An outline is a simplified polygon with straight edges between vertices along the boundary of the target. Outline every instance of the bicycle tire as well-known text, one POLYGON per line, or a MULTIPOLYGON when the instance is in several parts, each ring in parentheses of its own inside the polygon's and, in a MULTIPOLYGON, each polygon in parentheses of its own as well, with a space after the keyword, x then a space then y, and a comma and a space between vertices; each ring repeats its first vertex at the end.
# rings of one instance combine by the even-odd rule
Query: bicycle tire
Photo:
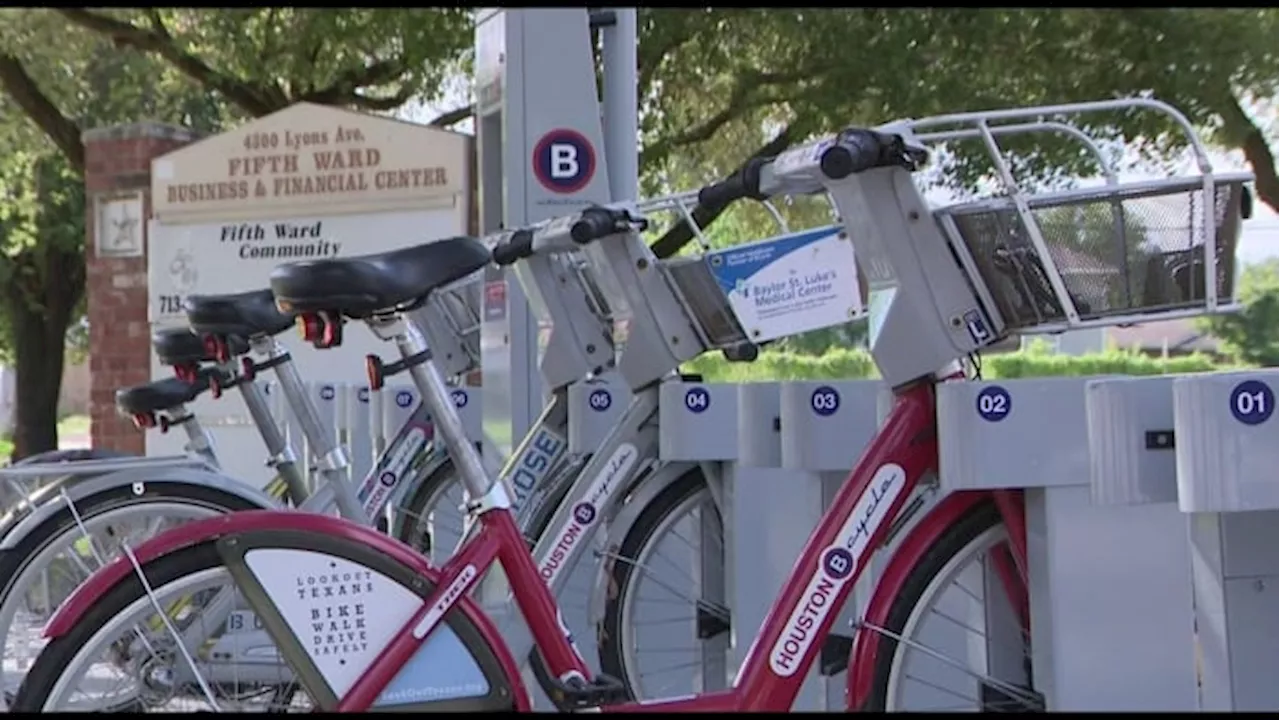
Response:
MULTIPOLYGON (((90 642, 111 619, 145 597, 146 593, 136 572, 132 573, 105 593, 93 607, 65 635, 50 641, 24 680, 13 701, 11 712, 41 712, 63 671, 76 671, 70 667, 80 649, 90 642)), ((152 560, 143 566, 143 572, 154 592, 160 593, 164 587, 182 578, 224 566, 215 539, 180 549, 152 560)), ((464 698, 463 703, 492 705, 495 699, 512 706, 501 708, 486 707, 481 709, 509 712, 515 710, 513 689, 504 680, 499 687, 493 683, 503 678, 498 660, 490 647, 479 640, 480 634, 465 616, 455 609, 445 615, 444 620, 484 670, 491 687, 490 695, 479 698, 464 698)), ((335 549, 326 553, 337 557, 359 558, 356 562, 387 577, 426 601, 435 590, 435 584, 395 560, 345 540, 328 540, 335 549)), ((301 543, 285 541, 255 544, 256 549, 301 549, 302 543, 311 548, 312 539, 301 543)), ((401 705, 384 708, 399 711, 415 710, 441 703, 459 704, 456 701, 445 700, 411 705, 401 705)))
MULTIPOLYGON (((983 502, 970 510, 942 533, 908 575, 886 616, 885 629, 900 637, 903 633, 906 624, 931 582, 956 555, 964 551, 975 540, 1003 522, 997 507, 992 502, 983 502)), ((885 712, 888 698, 890 676, 899 641, 881 633, 877 644, 875 665, 872 674, 873 682, 866 700, 858 710, 864 712, 885 712)))
MULTIPOLYGON (((626 588, 636 565, 632 563, 614 561, 609 571, 610 588, 600 629, 597 639, 602 671, 623 682, 631 699, 637 699, 635 691, 627 680, 625 652, 621 641, 624 606, 622 588, 626 588)), ((619 546, 618 555, 624 558, 637 557, 669 514, 707 485, 699 468, 692 468, 657 495, 639 515, 619 546)))
MULTIPOLYGON (((112 488, 95 494, 77 503, 76 509, 82 521, 89 521, 112 510, 127 506, 164 503, 190 504, 221 511, 225 513, 261 508, 240 497, 214 488, 185 483, 156 482, 145 484, 142 494, 135 494, 132 487, 112 488)), ((13 596, 16 583, 37 555, 65 534, 79 532, 75 518, 68 507, 33 528, 12 550, 0 553, 0 608, 18 599, 13 596)), ((4 645, 0 645, 0 655, 4 654, 4 645)), ((9 698, 0 698, 6 705, 9 698)))
POLYGON ((451 482, 459 482, 451 459, 446 457, 439 467, 407 494, 407 502, 401 503, 400 508, 408 514, 408 519, 401 523, 395 538, 421 553, 430 555, 431 545, 423 547, 415 536, 418 528, 418 518, 425 517, 430 510, 426 506, 429 500, 444 486, 451 482))

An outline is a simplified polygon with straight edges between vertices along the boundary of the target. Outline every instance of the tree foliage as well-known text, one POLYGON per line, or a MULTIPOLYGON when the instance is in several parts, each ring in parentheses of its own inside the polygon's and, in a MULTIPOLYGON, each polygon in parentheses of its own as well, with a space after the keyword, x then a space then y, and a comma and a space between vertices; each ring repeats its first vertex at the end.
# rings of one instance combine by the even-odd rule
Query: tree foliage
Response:
POLYGON ((85 169, 82 130, 147 119, 184 125, 203 132, 216 132, 232 122, 273 112, 301 100, 378 111, 392 110, 414 97, 435 97, 446 78, 465 71, 471 39, 468 9, 166 9, 48 10, 12 8, 0 12, 0 208, 0 348, 16 361, 18 392, 17 457, 56 447, 56 406, 68 330, 84 330, 78 319, 84 292, 83 174, 85 169))
MULTIPOLYGON (((1241 151, 1257 176, 1259 198, 1277 208, 1273 128, 1258 125, 1244 109, 1252 103, 1274 102, 1277 92, 1277 11, 1272 9, 912 9, 801 9, 753 10, 642 9, 640 58, 646 192, 655 193, 694 186, 726 174, 772 138, 784 133, 792 143, 849 125, 882 123, 893 119, 1025 105, 1043 105, 1137 95, 1154 96, 1179 108, 1220 147, 1241 151)), ((1143 149, 1147 159, 1166 159, 1186 144, 1185 136, 1152 112, 1093 116, 1090 129, 1104 137, 1127 136, 1143 149)), ((1095 172, 1096 161, 1072 142, 1026 144, 1013 139, 1007 145, 1039 178, 1095 172)), ((954 175, 972 184, 988 173, 971 148, 950 158, 954 175)))
POLYGON ((1212 316, 1199 320, 1201 327, 1221 341, 1229 354, 1248 364, 1265 367, 1277 367, 1280 350, 1280 317, 1278 313, 1278 297, 1280 293, 1280 265, 1273 260, 1247 266, 1238 278, 1237 297, 1243 309, 1235 314, 1212 316))

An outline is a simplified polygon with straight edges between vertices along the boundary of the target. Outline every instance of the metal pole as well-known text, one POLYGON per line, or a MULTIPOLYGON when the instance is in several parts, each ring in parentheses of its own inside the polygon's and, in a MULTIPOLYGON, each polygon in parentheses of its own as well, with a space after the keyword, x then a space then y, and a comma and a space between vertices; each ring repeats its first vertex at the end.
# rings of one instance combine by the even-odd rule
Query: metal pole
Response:
POLYGON ((638 199, 638 177, 637 10, 633 8, 619 8, 614 11, 615 22, 602 27, 603 87, 602 115, 605 152, 610 190, 613 202, 638 199))

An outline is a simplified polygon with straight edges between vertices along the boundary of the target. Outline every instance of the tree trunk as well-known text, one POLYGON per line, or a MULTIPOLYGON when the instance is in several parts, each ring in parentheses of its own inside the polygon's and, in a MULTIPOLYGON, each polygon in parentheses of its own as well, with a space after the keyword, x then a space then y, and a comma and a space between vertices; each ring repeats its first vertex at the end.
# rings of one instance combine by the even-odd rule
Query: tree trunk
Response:
POLYGON ((39 312, 26 307, 11 309, 15 345, 16 397, 13 462, 33 454, 58 449, 57 415, 63 368, 64 336, 59 336, 51 343, 49 337, 53 329, 43 323, 39 312))
POLYGON ((14 444, 13 461, 39 453, 58 449, 58 407, 63 373, 67 330, 83 291, 84 279, 83 256, 78 248, 59 247, 56 242, 40 243, 10 259, 22 278, 11 281, 6 289, 7 312, 10 320, 15 361, 15 405, 13 438, 14 444), (32 271, 41 266, 44 272, 21 272, 32 271))
POLYGON ((1280 210, 1280 179, 1277 175, 1276 161, 1266 137, 1261 129, 1254 123, 1234 96, 1228 95, 1220 105, 1219 110, 1223 119, 1222 132, 1227 140, 1241 149, 1255 176, 1255 189, 1259 199, 1273 210, 1280 210))

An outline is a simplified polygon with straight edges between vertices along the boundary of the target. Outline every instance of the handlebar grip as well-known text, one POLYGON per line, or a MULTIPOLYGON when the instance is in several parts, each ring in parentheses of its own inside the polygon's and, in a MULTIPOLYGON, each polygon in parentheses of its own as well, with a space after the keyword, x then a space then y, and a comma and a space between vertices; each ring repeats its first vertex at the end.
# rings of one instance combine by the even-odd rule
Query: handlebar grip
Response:
POLYGON ((819 168, 828 179, 838 180, 877 167, 899 163, 903 152, 902 138, 895 135, 889 135, 866 129, 848 129, 838 135, 834 144, 823 152, 819 160, 819 168))
POLYGON ((765 198, 760 194, 760 170, 773 158, 752 158, 744 166, 724 180, 704 187, 698 192, 698 204, 708 207, 724 207, 739 199, 750 198, 761 200, 765 198))
POLYGON ((760 349, 758 345, 749 341, 745 341, 723 349, 722 354, 727 362, 732 362, 749 363, 753 362, 758 358, 760 349))
POLYGON ((602 207, 589 207, 581 212, 579 220, 575 221, 570 230, 570 238, 579 245, 585 245, 618 232, 623 225, 630 221, 630 214, 625 210, 613 210, 602 207))
POLYGON ((507 242, 499 244, 492 249, 492 261, 499 266, 509 266, 522 259, 529 257, 533 254, 533 244, 534 234, 526 228, 513 233, 507 242))

